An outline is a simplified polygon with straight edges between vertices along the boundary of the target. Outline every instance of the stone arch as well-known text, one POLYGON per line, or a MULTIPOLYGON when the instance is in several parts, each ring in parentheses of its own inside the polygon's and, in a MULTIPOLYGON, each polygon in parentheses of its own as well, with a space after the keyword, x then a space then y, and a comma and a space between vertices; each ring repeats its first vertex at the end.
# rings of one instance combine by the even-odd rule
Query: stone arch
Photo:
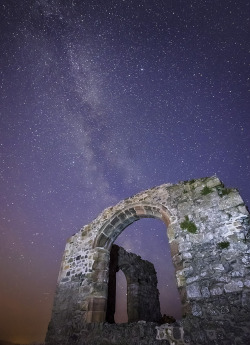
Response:
POLYGON ((142 218, 154 218, 162 220, 166 225, 167 227, 171 228, 171 214, 168 209, 164 206, 160 204, 152 204, 144 202, 139 202, 141 203, 132 204, 125 208, 116 212, 110 219, 106 220, 102 227, 100 228, 96 237, 93 244, 93 248, 100 247, 107 249, 111 248, 112 244, 125 228, 134 222, 142 218))
MULTIPOLYGON (((166 231, 173 234, 173 228, 171 225, 171 220, 175 220, 175 218, 166 207, 160 203, 154 204, 143 201, 135 203, 133 203, 116 212, 108 219, 104 223, 98 232, 93 243, 93 249, 100 254, 100 258, 98 255, 97 261, 101 261, 103 256, 103 251, 110 252, 113 243, 122 232, 123 230, 134 222, 142 218, 153 218, 162 220, 166 226, 166 231)), ((103 294, 99 293, 98 297, 91 296, 89 304, 87 319, 88 322, 95 322, 99 320, 105 320, 107 308, 107 301, 108 280, 104 280, 103 284, 107 286, 103 288, 103 294)), ((186 305, 186 298, 185 287, 181 289, 180 294, 182 294, 182 299, 183 313, 185 313, 186 305)), ((174 255, 178 252, 178 245, 174 242, 170 242, 171 253, 174 255)), ((177 272, 179 268, 179 262, 173 258, 173 263, 177 272)), ((136 315, 132 316, 133 312, 131 312, 130 321, 138 321, 136 315)), ((128 304, 132 306, 132 303, 128 304)))
MULTIPOLYGON (((168 235, 177 282, 185 317, 182 321, 182 335, 185 334, 189 342, 195 344, 217 344, 219 339, 223 338, 224 343, 230 343, 233 338, 237 337, 237 344, 246 344, 249 338, 250 302, 250 244, 249 240, 250 228, 249 212, 237 190, 232 188, 226 188, 217 177, 213 177, 181 182, 174 185, 164 184, 142 192, 122 201, 115 206, 107 208, 90 223, 68 239, 62 261, 51 319, 46 338, 46 344, 53 345, 69 342, 71 337, 87 329, 89 323, 101 323, 105 321, 106 313, 110 253, 111 245, 124 228, 133 222, 144 217, 158 218, 164 221, 168 227, 168 235)), ((170 332, 159 330, 158 340, 170 332)), ((101 345, 100 339, 95 342, 101 345)))

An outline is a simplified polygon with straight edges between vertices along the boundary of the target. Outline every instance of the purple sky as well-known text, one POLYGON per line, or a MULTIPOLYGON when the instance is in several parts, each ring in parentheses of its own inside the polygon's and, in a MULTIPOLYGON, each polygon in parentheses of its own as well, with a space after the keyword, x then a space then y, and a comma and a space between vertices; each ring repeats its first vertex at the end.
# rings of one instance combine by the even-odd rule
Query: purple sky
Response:
MULTIPOLYGON (((94 219, 103 209, 142 190, 165 183, 216 175, 229 187, 237 187, 248 206, 250 202, 249 179, 250 175, 249 54, 249 1, 239 0, 85 0, 2 0, 0 6, 0 96, 0 261, 0 339, 20 342, 43 341, 50 317, 54 292, 62 255, 67 238, 94 219)), ((152 242, 159 236, 158 251, 165 249, 164 238, 158 234, 166 231, 157 220, 140 220, 133 229, 128 228, 120 240, 129 244, 131 250, 145 259, 152 251, 152 242)), ((155 254, 157 265, 162 268, 166 263, 164 253, 159 260, 155 254)))

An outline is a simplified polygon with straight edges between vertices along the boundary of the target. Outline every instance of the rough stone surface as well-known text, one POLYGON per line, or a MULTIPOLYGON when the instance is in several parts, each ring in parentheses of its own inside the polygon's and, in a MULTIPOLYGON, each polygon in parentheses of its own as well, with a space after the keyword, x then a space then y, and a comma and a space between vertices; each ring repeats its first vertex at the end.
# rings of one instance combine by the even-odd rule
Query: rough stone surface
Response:
POLYGON ((172 345, 183 345, 185 344, 184 337, 184 332, 183 327, 177 324, 173 325, 164 324, 160 326, 156 326, 157 333, 156 338, 158 340, 168 340, 169 344, 172 345))
MULTIPOLYGON (((140 321, 136 323, 124 324, 91 324, 85 325, 80 335, 75 336, 74 344, 77 345, 168 345, 172 344, 166 339, 162 339, 158 340, 156 338, 157 336, 156 323, 147 322, 143 321, 140 321)), ((182 344, 180 341, 178 344, 182 344)), ((60 345, 57 343, 54 345, 60 345)))
POLYGON ((249 343, 250 335, 250 229, 249 213, 237 190, 225 188, 217 176, 190 181, 182 182, 175 185, 166 184, 144 191, 105 210, 94 220, 69 239, 66 246, 61 266, 51 319, 46 338, 46 345, 67 344, 122 344, 122 339, 130 344, 144 344, 144 338, 147 337, 147 344, 157 344, 161 342, 178 344, 177 340, 168 337, 181 333, 185 344, 217 344, 224 345, 233 344, 244 345, 249 343), (135 324, 119 325, 103 323, 106 319, 109 274, 110 252, 113 242, 128 225, 144 217, 160 218, 166 225, 183 311, 183 318, 178 329, 166 331, 166 338, 156 339, 156 329, 151 333, 151 341, 145 330, 154 328, 150 322, 142 325, 135 324), (134 343, 133 336, 137 337, 134 343), (90 342, 85 342, 84 337, 90 342))

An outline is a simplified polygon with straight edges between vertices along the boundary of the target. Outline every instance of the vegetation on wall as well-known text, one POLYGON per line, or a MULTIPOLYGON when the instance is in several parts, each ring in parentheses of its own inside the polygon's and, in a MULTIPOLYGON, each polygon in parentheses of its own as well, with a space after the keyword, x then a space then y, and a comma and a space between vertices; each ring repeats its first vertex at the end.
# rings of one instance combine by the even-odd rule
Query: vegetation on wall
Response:
POLYGON ((182 182, 185 184, 192 184, 197 180, 193 179, 191 180, 186 180, 182 182))
POLYGON ((218 247, 221 249, 227 249, 230 245, 231 244, 227 241, 223 241, 218 243, 218 247))
POLYGON ((182 222, 180 224, 181 229, 185 229, 189 232, 191 233, 195 233, 197 232, 197 228, 194 222, 190 221, 188 216, 185 216, 185 220, 182 222))
POLYGON ((202 195, 206 195, 213 192, 213 190, 207 186, 206 186, 202 189, 201 193, 202 195))
POLYGON ((233 190, 229 188, 225 188, 224 185, 221 185, 216 187, 217 189, 217 191, 220 197, 222 197, 229 194, 229 193, 233 190))

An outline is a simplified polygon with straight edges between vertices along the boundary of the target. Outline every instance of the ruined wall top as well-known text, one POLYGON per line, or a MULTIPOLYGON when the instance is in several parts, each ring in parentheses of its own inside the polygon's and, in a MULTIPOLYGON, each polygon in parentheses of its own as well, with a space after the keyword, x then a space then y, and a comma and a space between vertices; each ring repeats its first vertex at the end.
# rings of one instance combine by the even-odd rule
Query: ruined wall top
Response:
POLYGON ((117 268, 122 270, 125 274, 126 278, 130 280, 129 283, 131 283, 134 281, 138 282, 138 281, 142 282, 153 283, 157 287, 157 278, 155 268, 153 264, 147 260, 144 260, 139 256, 133 253, 127 251, 123 248, 119 246, 118 262, 118 266, 117 268))

